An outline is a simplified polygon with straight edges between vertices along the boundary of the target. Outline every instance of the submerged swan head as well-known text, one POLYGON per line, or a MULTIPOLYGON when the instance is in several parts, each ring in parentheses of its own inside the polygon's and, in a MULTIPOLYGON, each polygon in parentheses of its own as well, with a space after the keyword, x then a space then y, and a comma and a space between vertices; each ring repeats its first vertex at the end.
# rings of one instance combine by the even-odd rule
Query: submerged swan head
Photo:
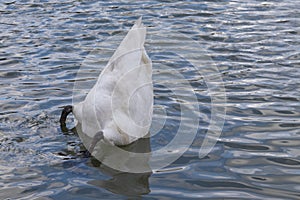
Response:
POLYGON ((66 126, 66 121, 68 114, 72 112, 73 110, 73 106, 69 105, 67 105, 67 107, 66 105, 62 111, 60 119, 60 122, 61 126, 66 126))

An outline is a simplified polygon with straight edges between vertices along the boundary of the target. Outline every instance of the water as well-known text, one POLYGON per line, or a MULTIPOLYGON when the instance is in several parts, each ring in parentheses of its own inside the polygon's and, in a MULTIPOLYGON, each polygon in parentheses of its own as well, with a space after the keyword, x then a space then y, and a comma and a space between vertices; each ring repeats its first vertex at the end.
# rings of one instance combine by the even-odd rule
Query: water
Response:
POLYGON ((0 3, 0 143, 0 199, 126 199, 131 198, 160 199, 184 198, 241 199, 300 199, 300 136, 300 101, 299 94, 300 74, 299 1, 258 1, 253 0, 241 1, 187 1, 183 2, 163 1, 145 1, 141 3, 126 1, 86 1, 51 2, 13 1, 5 0, 0 3), (121 173, 103 165, 96 160, 85 156, 82 142, 74 132, 62 133, 58 120, 62 106, 72 103, 73 88, 78 69, 86 69, 85 77, 81 81, 87 85, 92 85, 99 72, 94 73, 95 68, 81 68, 91 56, 94 50, 107 45, 100 55, 96 53, 97 63, 92 66, 104 66, 116 45, 107 38, 125 33, 139 16, 143 16, 143 22, 150 28, 146 47, 154 64, 154 83, 156 108, 160 108, 156 118, 158 123, 166 110, 169 117, 160 133, 151 138, 151 148, 155 150, 161 148, 170 142, 175 135, 180 121, 180 107, 175 94, 163 85, 164 73, 157 68, 161 62, 183 75, 193 88, 199 103, 199 127, 193 143, 182 156, 164 169, 142 174, 121 173), (226 116, 222 134, 217 143, 209 154, 199 160, 198 153, 206 133, 211 115, 211 96, 204 78, 187 62, 157 47, 165 45, 183 54, 187 52, 188 45, 182 46, 175 42, 164 44, 161 33, 179 32, 201 45, 221 74, 226 91, 227 101, 226 116))

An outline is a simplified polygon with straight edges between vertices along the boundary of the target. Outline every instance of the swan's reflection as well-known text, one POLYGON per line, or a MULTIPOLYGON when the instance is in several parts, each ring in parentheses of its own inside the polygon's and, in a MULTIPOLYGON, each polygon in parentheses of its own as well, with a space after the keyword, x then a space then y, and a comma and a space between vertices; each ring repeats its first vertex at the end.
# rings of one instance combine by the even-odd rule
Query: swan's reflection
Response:
POLYGON ((116 194, 120 194, 124 195, 133 196, 148 194, 150 192, 149 185, 149 177, 150 177, 152 173, 151 172, 145 173, 131 173, 119 171, 106 166, 93 157, 91 160, 91 164, 95 167, 99 168, 101 172, 112 177, 111 179, 107 180, 93 180, 88 182, 89 184, 103 188, 107 190, 116 194))
MULTIPOLYGON (((149 180, 148 180, 152 173, 150 168, 148 164, 149 158, 149 152, 151 151, 150 142, 150 138, 142 138, 128 145, 121 147, 117 147, 109 143, 102 140, 97 143, 94 149, 91 153, 93 157, 91 159, 91 165, 99 168, 101 172, 112 177, 111 179, 107 180, 95 180, 89 181, 89 184, 103 188, 111 192, 118 194, 133 196, 147 194, 150 192, 149 185, 149 180), (142 155, 138 158, 134 157, 135 154, 142 155), (134 173, 136 172, 140 172, 143 171, 143 173, 134 173)), ((83 134, 80 124, 77 124, 76 129, 78 134, 86 147, 92 143, 93 138, 88 137, 87 134, 83 134)))

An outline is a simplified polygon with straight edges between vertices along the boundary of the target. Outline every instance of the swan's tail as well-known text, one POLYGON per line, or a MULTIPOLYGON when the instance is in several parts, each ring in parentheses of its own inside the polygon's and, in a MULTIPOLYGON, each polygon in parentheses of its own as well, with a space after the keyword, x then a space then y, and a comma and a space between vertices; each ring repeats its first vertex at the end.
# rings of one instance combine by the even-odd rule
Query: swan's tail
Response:
POLYGON ((140 17, 129 31, 125 37, 122 41, 117 49, 109 61, 108 66, 112 63, 115 62, 122 57, 123 57, 131 53, 138 51, 140 51, 140 52, 144 50, 144 46, 146 35, 146 29, 142 22, 142 17, 140 17))

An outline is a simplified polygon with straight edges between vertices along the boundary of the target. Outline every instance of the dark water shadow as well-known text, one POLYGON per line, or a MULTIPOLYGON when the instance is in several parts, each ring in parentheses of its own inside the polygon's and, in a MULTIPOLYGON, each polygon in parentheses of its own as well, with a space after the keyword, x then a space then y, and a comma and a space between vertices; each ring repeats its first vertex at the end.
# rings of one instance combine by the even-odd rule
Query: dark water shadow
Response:
POLYGON ((144 195, 150 193, 149 180, 150 175, 151 176, 152 172, 144 173, 131 173, 119 171, 106 166, 93 157, 91 160, 91 165, 98 168, 99 168, 100 172, 107 175, 111 177, 110 179, 106 180, 93 180, 88 182, 88 184, 103 188, 115 194, 117 194, 129 196, 133 196, 138 197, 136 196, 144 195))
MULTIPOLYGON (((149 157, 145 156, 139 163, 133 162, 135 161, 130 159, 131 153, 146 153, 151 152, 150 138, 149 137, 145 138, 142 138, 126 146, 116 147, 123 150, 122 153, 115 151, 115 146, 109 143, 102 141, 97 142, 95 149, 97 156, 93 150, 88 163, 89 166, 99 168, 99 172, 111 177, 106 180, 99 180, 97 179, 86 182, 91 185, 105 189, 115 194, 123 195, 136 198, 150 193, 149 178, 153 173, 148 165, 149 157), (147 171, 143 173, 133 173, 112 168, 102 162, 103 160, 119 159, 119 164, 124 166, 120 167, 125 169, 136 165, 144 166, 149 167, 147 171)), ((91 138, 86 134, 83 133, 80 124, 75 127, 69 130, 66 126, 61 127, 62 132, 66 134, 71 132, 79 136, 84 144, 84 145, 88 145, 92 143, 93 138, 91 138)))
MULTIPOLYGON (((110 179, 106 180, 94 180, 87 182, 90 184, 99 187, 103 188, 113 193, 118 194, 129 196, 133 196, 138 197, 136 196, 144 195, 150 193, 149 184, 149 178, 152 173, 151 171, 143 173, 133 173, 117 170, 107 166, 94 157, 92 157, 90 161, 91 165, 98 168, 102 173, 107 175, 111 177, 110 179)), ((150 138, 142 138, 131 144, 126 146, 120 147, 124 150, 130 152, 140 153, 145 152, 150 152, 150 138)), ((113 155, 103 155, 106 156, 106 160, 110 156, 115 157, 118 153, 114 151, 113 155)), ((149 163, 129 163, 129 166, 133 164, 140 165, 146 165, 149 163)), ((141 162, 147 162, 148 160, 147 158, 141 162)), ((121 162, 122 164, 127 165, 127 162, 121 162)), ((111 150, 107 151, 111 153, 111 150)), ((122 156, 124 155, 119 155, 122 156)))

